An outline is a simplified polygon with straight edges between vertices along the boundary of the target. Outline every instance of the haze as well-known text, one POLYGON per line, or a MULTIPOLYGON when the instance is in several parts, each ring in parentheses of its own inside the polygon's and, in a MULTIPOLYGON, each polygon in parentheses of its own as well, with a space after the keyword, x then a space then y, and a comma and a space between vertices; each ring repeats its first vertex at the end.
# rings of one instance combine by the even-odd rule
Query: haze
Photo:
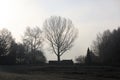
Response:
MULTIPOLYGON (((38 26, 42 29, 43 21, 51 16, 60 16, 71 19, 73 21, 74 25, 79 31, 78 37, 74 44, 74 46, 72 49, 62 56, 62 59, 75 59, 77 56, 86 54, 86 52, 87 48, 91 46, 93 40, 97 39, 96 38, 97 33, 101 32, 101 34, 104 30, 108 29, 112 30, 119 27, 120 25, 120 1, 118 0, 0 0, 0 29, 2 28, 6 28, 11 31, 17 42, 19 42, 21 41, 21 37, 23 34, 27 26, 33 27, 38 26)), ((51 54, 49 51, 44 54, 46 55, 48 60, 51 60, 56 59, 56 58, 55 54, 51 54)))

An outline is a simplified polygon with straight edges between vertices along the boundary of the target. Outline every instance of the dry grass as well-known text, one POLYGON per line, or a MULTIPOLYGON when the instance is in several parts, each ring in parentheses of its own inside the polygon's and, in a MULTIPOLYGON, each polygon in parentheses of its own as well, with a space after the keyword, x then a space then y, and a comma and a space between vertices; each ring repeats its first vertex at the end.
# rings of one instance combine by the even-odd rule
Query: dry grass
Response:
POLYGON ((49 76, 46 72, 46 74, 42 73, 44 74, 24 74, 10 73, 4 72, 0 72, 0 80, 63 80, 63 79, 55 75, 50 75, 49 73, 49 76))
MULTIPOLYGON (((19 72, 15 73, 17 72, 12 73, 14 72, 0 72, 0 80, 120 80, 120 71, 116 70, 116 67, 115 70, 111 68, 107 69, 109 68, 89 67, 79 67, 78 71, 76 68, 75 71, 73 67, 55 67, 57 66, 51 67, 43 67, 41 68, 38 66, 35 67, 30 67, 32 68, 28 67, 31 68, 27 70, 27 72, 21 71, 24 73, 19 72)), ((26 68, 24 69, 22 70, 24 70, 28 69, 26 68)))

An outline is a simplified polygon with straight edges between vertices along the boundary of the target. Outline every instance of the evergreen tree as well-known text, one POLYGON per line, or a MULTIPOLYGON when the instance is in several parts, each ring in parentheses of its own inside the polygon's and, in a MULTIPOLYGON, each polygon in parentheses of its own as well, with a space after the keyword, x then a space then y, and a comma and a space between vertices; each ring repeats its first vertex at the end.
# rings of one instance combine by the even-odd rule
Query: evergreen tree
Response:
POLYGON ((92 63, 92 59, 91 52, 88 47, 87 52, 87 54, 85 60, 86 65, 87 64, 91 64, 92 63))

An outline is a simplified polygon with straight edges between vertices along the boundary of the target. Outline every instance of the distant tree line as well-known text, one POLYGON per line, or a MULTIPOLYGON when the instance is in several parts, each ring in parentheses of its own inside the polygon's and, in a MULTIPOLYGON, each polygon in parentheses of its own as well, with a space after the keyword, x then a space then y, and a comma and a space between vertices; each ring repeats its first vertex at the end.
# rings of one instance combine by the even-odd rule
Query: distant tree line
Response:
POLYGON ((77 58, 76 57, 76 61, 78 61, 80 63, 93 64, 93 63, 105 65, 120 65, 120 28, 116 29, 115 28, 112 32, 108 30, 104 31, 103 34, 100 34, 100 32, 97 36, 97 38, 93 43, 93 44, 90 51, 88 48, 87 54, 85 56, 81 56, 77 58))
MULTIPOLYGON (((75 40, 77 36, 77 31, 72 22, 70 19, 66 19, 62 17, 58 16, 51 16, 50 18, 46 19, 43 25, 43 29, 42 31, 39 27, 35 27, 33 28, 27 27, 22 38, 21 43, 17 43, 9 30, 5 29, 0 30, 0 64, 35 64, 44 63, 46 62, 46 58, 42 49, 43 45, 43 41, 47 40, 49 44, 49 46, 51 50, 57 57, 58 64, 62 60, 60 59, 63 54, 67 51, 71 49, 75 40)), ((115 28, 112 32, 108 30, 104 31, 102 35, 100 32, 97 36, 96 40, 93 43, 91 49, 88 48, 87 53, 85 56, 80 56, 75 60, 79 63, 87 64, 90 65, 94 64, 111 65, 120 65, 120 28, 116 29, 115 28)))
POLYGON ((37 27, 33 28, 33 29, 29 27, 26 30, 25 35, 24 33, 23 39, 21 43, 16 43, 14 38, 12 36, 11 32, 6 29, 2 29, 0 32, 0 64, 33 64, 44 63, 46 62, 46 58, 43 53, 43 52, 40 47, 42 41, 40 37, 39 36, 41 36, 41 32, 39 28, 37 27), (39 37, 39 39, 37 38, 39 37))

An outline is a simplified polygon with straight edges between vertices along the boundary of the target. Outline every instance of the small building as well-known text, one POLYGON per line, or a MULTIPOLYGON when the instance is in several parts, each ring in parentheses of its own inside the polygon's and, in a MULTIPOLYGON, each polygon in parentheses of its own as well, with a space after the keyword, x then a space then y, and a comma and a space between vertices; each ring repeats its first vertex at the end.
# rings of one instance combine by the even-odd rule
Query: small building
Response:
POLYGON ((60 65, 58 64, 63 65, 73 65, 73 61, 71 60, 63 60, 59 62, 55 60, 52 60, 48 62, 50 63, 48 64, 53 65, 60 65))
POLYGON ((52 60, 48 62, 50 63, 48 64, 53 65, 57 65, 58 63, 58 61, 52 60))
POLYGON ((73 61, 71 60, 63 60, 62 59, 61 64, 66 65, 72 65, 73 63, 73 61))

